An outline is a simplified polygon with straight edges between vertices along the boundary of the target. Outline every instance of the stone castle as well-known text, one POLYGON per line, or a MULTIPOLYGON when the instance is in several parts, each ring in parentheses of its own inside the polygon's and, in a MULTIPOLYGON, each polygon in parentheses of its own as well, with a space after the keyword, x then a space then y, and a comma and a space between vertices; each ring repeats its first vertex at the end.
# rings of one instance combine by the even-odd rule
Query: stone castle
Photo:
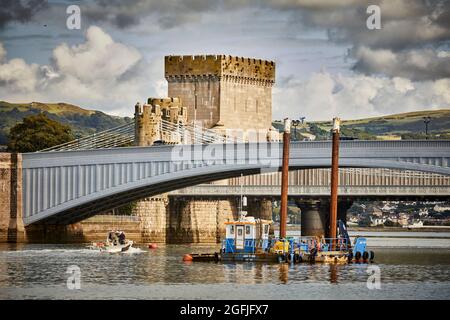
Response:
POLYGON ((200 56, 165 56, 165 77, 168 82, 168 98, 149 98, 147 104, 141 105, 137 103, 135 111, 137 145, 151 145, 153 141, 161 139, 160 134, 157 129, 158 119, 164 118, 176 124, 185 123, 200 125, 204 128, 215 130, 219 133, 225 135, 225 130, 229 129, 234 130, 258 130, 267 131, 272 130, 272 87, 275 81, 275 62, 250 58, 235 57, 222 55, 204 55, 200 56))
MULTIPOLYGON (((278 135, 273 139, 275 130, 272 126, 272 87, 275 81, 275 65, 274 61, 219 55, 202 55, 200 56, 165 56, 165 77, 168 82, 168 98, 149 98, 146 104, 136 104, 135 109, 136 144, 140 146, 148 146, 159 140, 169 143, 178 143, 170 137, 164 137, 159 128, 161 119, 177 124, 195 124, 213 130, 222 135, 226 135, 226 130, 261 130, 272 140, 278 140, 278 135)), ((139 201, 135 209, 135 214, 140 217, 143 241, 152 241, 177 243, 188 242, 212 242, 219 241, 224 232, 224 221, 237 218, 238 199, 232 198, 211 199, 194 197, 190 198, 183 198, 161 195, 139 201)), ((267 219, 271 219, 272 209, 271 201, 266 199, 250 199, 248 209, 252 209, 252 214, 267 219)), ((216 183, 229 184, 228 179, 216 183)))
POLYGON ((179 97, 187 109, 189 121, 201 121, 203 126, 207 128, 231 128, 236 129, 248 128, 268 130, 271 126, 272 118, 272 89, 275 79, 275 63, 271 61, 220 55, 214 56, 165 56, 165 77, 168 82, 168 96, 173 97, 179 97))

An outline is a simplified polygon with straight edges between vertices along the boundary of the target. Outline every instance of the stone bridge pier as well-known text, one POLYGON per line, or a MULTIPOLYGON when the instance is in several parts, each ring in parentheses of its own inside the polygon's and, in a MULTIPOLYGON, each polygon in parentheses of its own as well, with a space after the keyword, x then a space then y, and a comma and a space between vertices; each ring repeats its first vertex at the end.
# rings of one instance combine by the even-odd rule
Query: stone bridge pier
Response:
MULTIPOLYGON (((163 196, 151 197, 140 200, 134 210, 136 215, 140 217, 142 242, 175 243, 219 243, 225 234, 225 222, 238 219, 240 204, 240 197, 236 196, 223 196, 219 197, 215 196, 181 196, 161 195, 163 196)), ((272 202, 270 198, 260 197, 249 197, 247 201, 247 206, 243 208, 251 216, 258 218, 272 220, 272 202)))
POLYGON ((0 242, 24 242, 25 232, 22 216, 22 158, 21 154, 15 153, 0 153, 0 238, 0 242))

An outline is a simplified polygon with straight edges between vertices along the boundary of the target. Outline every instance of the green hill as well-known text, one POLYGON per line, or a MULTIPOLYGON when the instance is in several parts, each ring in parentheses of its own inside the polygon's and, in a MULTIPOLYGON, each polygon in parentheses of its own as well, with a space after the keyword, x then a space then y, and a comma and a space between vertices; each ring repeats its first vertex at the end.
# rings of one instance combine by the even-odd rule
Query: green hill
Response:
MULTIPOLYGON (((370 140, 381 139, 381 136, 398 136, 404 139, 422 139, 426 138, 425 131, 424 117, 431 117, 428 129, 430 139, 450 139, 450 109, 441 109, 439 110, 424 111, 404 113, 354 120, 343 120, 341 126, 342 135, 354 138, 370 140)), ((303 126, 298 126, 298 132, 305 132, 315 134, 319 140, 328 138, 330 130, 332 126, 332 121, 312 121, 303 126)), ((281 129, 282 125, 281 121, 277 121, 273 123, 275 127, 281 129)))
POLYGON ((74 105, 63 103, 42 103, 38 102, 24 103, 9 103, 4 101, 0 101, 0 145, 7 145, 7 137, 9 133, 9 129, 17 123, 22 121, 24 117, 41 113, 45 113, 48 117, 61 123, 70 125, 77 137, 85 136, 124 124, 132 120, 132 118, 112 116, 96 110, 88 110, 74 105))
MULTIPOLYGON (((61 123, 70 125, 77 137, 85 136, 130 122, 133 118, 112 116, 99 111, 86 109, 66 103, 42 103, 38 102, 24 103, 10 103, 0 100, 0 145, 6 145, 10 128, 27 116, 45 112, 48 117, 61 123)), ((392 135, 399 136, 403 139, 425 139, 423 117, 432 117, 429 126, 429 139, 450 139, 450 109, 442 109, 440 110, 422 111, 389 115, 355 120, 343 120, 341 128, 342 136, 368 140, 379 139, 379 136, 392 135)), ((311 134, 315 135, 317 140, 328 139, 332 121, 311 121, 299 126, 293 131, 297 133, 296 139, 304 139, 299 133, 311 134)), ((281 131, 283 127, 282 121, 274 121, 273 126, 281 131)))

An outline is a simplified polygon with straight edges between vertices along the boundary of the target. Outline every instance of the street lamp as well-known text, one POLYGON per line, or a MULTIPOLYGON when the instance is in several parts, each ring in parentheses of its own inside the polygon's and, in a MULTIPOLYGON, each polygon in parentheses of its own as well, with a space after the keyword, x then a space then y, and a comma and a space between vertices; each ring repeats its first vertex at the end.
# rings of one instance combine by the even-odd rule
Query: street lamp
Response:
POLYGON ((423 117, 425 126, 425 129, 426 139, 428 139, 428 126, 431 121, 432 118, 429 116, 425 116, 427 117, 423 117))
POLYGON ((291 124, 294 128, 294 139, 292 140, 297 140, 297 128, 300 124, 300 120, 292 120, 291 124))

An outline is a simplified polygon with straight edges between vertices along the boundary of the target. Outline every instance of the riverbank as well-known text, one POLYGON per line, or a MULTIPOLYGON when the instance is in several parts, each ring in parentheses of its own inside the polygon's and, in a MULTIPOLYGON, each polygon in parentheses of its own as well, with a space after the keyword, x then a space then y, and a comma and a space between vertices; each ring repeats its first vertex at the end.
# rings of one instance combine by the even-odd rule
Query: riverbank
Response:
MULTIPOLYGON (((409 228, 397 227, 385 227, 387 226, 382 227, 376 226, 378 227, 369 227, 349 226, 347 231, 364 232, 368 231, 373 232, 450 232, 450 226, 429 226, 409 228)), ((287 231, 301 231, 301 225, 287 225, 287 231)), ((279 225, 273 225, 272 227, 274 231, 279 231, 279 225)))
POLYGON ((382 232, 450 232, 450 227, 448 226, 425 226, 423 227, 406 228, 400 227, 349 227, 348 230, 351 231, 361 231, 382 232))

